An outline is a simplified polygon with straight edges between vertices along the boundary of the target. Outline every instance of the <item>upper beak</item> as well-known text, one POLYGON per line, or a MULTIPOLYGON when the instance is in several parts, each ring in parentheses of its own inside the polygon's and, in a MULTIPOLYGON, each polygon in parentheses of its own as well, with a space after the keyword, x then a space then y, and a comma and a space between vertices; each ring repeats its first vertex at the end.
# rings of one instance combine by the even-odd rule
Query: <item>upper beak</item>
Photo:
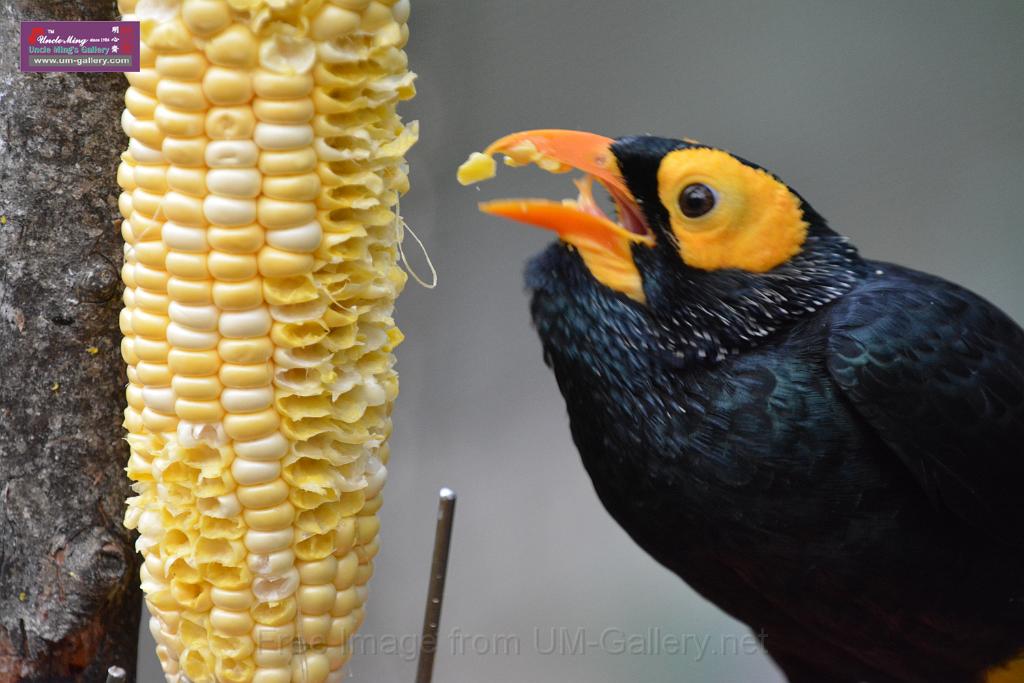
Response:
POLYGON ((489 157, 503 153, 509 166, 519 166, 533 163, 550 172, 563 173, 576 169, 586 174, 584 180, 576 183, 579 190, 578 199, 559 202, 541 199, 508 199, 480 203, 480 209, 484 212, 555 231, 563 240, 580 248, 584 242, 605 246, 625 257, 632 243, 651 245, 653 241, 636 202, 619 173, 616 161, 611 149, 613 139, 587 132, 551 129, 515 132, 492 143, 483 153, 489 157), (591 180, 597 180, 608 192, 617 209, 619 223, 608 217, 593 198, 591 180))
POLYGON ((611 147, 613 139, 585 132, 564 130, 534 130, 517 133, 501 138, 489 146, 482 155, 475 154, 460 168, 459 179, 465 185, 494 176, 494 154, 503 154, 507 165, 518 166, 532 163, 549 172, 562 173, 575 169, 584 172, 584 178, 576 182, 579 192, 578 199, 559 202, 543 199, 506 199, 480 203, 481 211, 554 231, 565 242, 576 248, 591 272, 600 282, 639 301, 644 300, 641 278, 632 257, 633 245, 653 246, 654 239, 636 202, 621 176, 611 147), (606 215, 592 196, 593 180, 597 180, 608 192, 616 208, 618 222, 606 215))

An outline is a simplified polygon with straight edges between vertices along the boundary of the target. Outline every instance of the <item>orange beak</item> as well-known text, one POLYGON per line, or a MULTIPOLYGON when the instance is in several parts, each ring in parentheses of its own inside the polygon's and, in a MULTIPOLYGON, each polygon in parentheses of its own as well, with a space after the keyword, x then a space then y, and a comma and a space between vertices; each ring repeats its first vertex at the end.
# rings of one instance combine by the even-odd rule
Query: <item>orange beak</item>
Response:
POLYGON ((563 173, 576 169, 587 175, 576 183, 579 193, 577 199, 559 202, 543 199, 508 199, 484 202, 479 205, 483 212, 554 231, 563 241, 577 248, 593 275, 603 283, 639 301, 643 300, 642 285, 632 257, 632 245, 654 246, 654 239, 636 202, 618 171, 617 162, 611 150, 613 139, 586 132, 550 129, 520 132, 501 138, 489 146, 483 154, 489 157, 503 153, 507 165, 520 166, 532 163, 549 172, 563 173), (593 180, 597 180, 608 192, 616 208, 618 222, 606 215, 592 196, 593 180))

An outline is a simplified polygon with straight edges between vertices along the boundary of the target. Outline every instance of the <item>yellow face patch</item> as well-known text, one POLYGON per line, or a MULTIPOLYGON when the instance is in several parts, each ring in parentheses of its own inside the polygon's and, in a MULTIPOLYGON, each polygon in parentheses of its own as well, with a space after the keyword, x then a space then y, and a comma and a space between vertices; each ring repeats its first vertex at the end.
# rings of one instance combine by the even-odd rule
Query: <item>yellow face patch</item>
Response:
POLYGON ((799 199, 783 184, 764 171, 748 167, 724 151, 699 148, 672 151, 663 158, 658 171, 659 199, 670 215, 671 228, 678 242, 682 260, 691 267, 706 270, 735 268, 753 272, 765 272, 781 264, 799 252, 807 234, 808 225, 803 219, 799 199), (706 199, 699 211, 688 209, 685 213, 681 201, 684 191, 706 199))

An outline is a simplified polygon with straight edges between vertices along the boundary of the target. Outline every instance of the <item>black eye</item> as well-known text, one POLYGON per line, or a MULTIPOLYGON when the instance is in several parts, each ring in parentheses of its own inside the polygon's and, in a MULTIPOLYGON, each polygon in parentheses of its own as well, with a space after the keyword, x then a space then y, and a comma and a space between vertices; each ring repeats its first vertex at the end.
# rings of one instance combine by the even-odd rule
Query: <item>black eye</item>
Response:
POLYGON ((686 186, 680 194, 679 199, 680 208, 684 216, 691 218, 696 218, 704 215, 711 211, 714 207, 716 202, 716 197, 712 189, 706 185, 697 183, 686 186))

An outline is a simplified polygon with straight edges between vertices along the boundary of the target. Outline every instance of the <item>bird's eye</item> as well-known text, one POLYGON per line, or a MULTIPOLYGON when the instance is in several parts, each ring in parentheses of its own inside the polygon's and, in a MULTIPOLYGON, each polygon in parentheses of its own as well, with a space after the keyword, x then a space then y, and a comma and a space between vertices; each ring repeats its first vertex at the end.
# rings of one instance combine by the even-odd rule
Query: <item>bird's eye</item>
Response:
POLYGON ((716 196, 713 190, 705 184, 697 183, 686 186, 679 195, 679 203, 682 214, 689 218, 697 218, 706 214, 712 210, 716 203, 716 196))

